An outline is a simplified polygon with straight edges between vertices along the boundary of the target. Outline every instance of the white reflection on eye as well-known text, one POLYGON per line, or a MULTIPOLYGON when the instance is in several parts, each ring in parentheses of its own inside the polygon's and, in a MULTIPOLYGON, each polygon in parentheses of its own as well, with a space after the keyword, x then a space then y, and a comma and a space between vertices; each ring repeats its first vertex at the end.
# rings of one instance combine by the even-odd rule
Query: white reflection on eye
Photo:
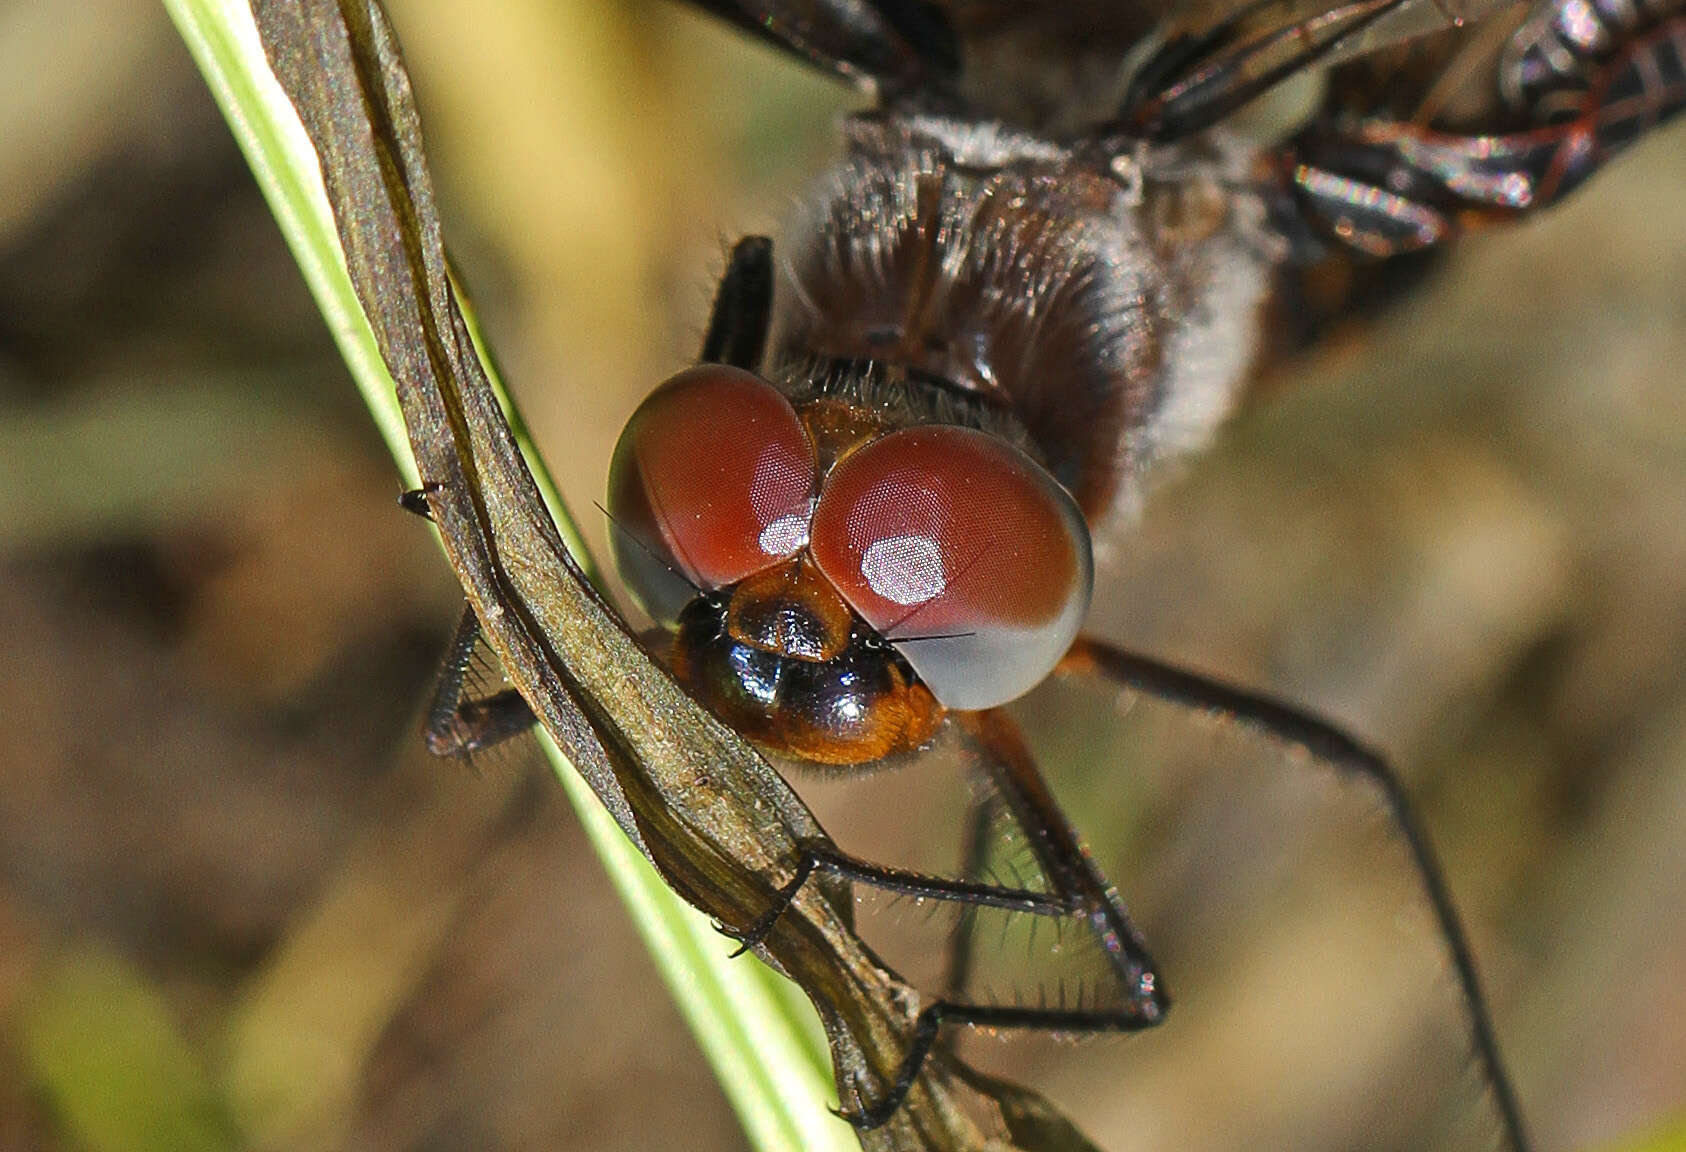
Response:
POLYGON ((942 593, 948 584, 941 553, 936 542, 927 536, 891 536, 874 541, 864 552, 861 562, 861 572, 875 593, 902 606, 923 604, 942 593))
POLYGON ((804 515, 790 514, 776 519, 763 528, 758 538, 758 545, 764 553, 770 556, 787 556, 793 554, 808 542, 809 519, 804 515))

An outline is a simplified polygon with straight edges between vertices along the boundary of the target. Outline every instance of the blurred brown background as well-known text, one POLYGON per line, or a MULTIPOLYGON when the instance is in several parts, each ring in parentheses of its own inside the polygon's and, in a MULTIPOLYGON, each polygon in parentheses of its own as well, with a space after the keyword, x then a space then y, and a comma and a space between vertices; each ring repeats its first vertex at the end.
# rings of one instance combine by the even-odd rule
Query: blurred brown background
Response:
MULTIPOLYGON (((455 611, 456 589, 426 530, 396 510, 398 482, 258 193, 163 11, 146 0, 13 0, 0 6, 0 711, 0 1149, 723 1149, 743 1146, 732 1117, 543 770, 492 761, 477 776, 426 758, 417 735, 418 712, 455 611)), ((1644 145, 1551 218, 1467 242, 1425 291, 1359 341, 1345 341, 1239 416, 1213 454, 1183 469, 1113 555, 1094 614, 1099 633, 1319 706, 1393 751, 1423 802, 1473 932, 1542 1149, 1597 1147, 1686 1117, 1686 203, 1686 135, 1679 126, 1644 145)), ((692 355, 726 243, 775 225, 829 152, 843 94, 694 17, 647 0, 505 0, 486 6, 391 0, 417 85, 456 251, 537 438, 596 545, 604 527, 591 512, 618 427, 642 393, 692 355)), ((1026 1077, 1075 1108, 1107 1149, 1248 1098, 1183 1090, 1213 1074, 1145 1037, 1127 1048, 1147 1087, 1112 1099, 1093 1065, 1104 1044, 1050 1056, 1026 1077)), ((1094 706, 1036 698, 1026 718, 1050 743, 1094 706)), ((1104 776, 1068 796, 1079 824, 1105 838, 1104 776)))

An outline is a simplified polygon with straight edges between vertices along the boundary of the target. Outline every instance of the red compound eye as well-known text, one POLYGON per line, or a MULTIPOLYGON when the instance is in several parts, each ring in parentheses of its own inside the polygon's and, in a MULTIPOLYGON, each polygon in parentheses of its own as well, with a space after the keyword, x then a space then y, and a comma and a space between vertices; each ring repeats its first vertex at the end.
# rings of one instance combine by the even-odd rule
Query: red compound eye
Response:
POLYGON ((960 709, 991 708, 1019 696, 1044 678, 1068 648, 1087 608, 1094 578, 1086 523, 1071 497, 1045 471, 1018 450, 981 432, 948 426, 924 426, 892 433, 847 456, 828 474, 813 518, 810 547, 814 560, 853 608, 897 647, 943 705, 960 709))
POLYGON ((609 471, 609 513, 615 524, 614 553, 623 578, 654 620, 672 622, 697 590, 728 585, 795 553, 807 542, 817 467, 813 449, 789 401, 762 378, 736 368, 708 364, 683 372, 664 383, 639 406, 621 435, 609 471))

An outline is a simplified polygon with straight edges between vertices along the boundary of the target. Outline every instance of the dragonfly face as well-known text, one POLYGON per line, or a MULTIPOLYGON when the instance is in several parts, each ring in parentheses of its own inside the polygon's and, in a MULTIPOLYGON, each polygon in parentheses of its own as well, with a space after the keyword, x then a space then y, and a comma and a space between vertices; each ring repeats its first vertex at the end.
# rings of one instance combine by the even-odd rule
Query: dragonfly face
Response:
POLYGON ((934 736, 943 707, 977 709, 1005 704, 1041 682, 1070 645, 1088 605, 1093 573, 1087 531, 1073 498, 1024 451, 975 427, 935 422, 911 402, 922 390, 843 366, 815 370, 794 403, 764 379, 728 366, 695 368, 668 381, 643 403, 623 433, 612 464, 609 502, 620 569, 652 618, 677 629, 669 661, 676 675, 719 714, 758 742, 801 759, 835 765, 860 763, 917 750, 934 736))

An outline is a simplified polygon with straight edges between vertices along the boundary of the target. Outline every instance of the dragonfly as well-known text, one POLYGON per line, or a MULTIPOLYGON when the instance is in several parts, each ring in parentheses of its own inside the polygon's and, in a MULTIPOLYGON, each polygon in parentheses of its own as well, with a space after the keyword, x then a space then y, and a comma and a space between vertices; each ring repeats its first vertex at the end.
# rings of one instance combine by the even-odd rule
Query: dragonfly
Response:
MULTIPOLYGON (((1388 0, 1350 4, 1148 5, 700 0, 698 6, 876 95, 875 107, 845 123, 845 157, 780 243, 751 237, 733 250, 697 365, 659 387, 633 416, 614 455, 608 499, 617 563, 636 601, 662 627, 648 642, 676 679, 714 714, 773 754, 840 774, 913 765, 944 740, 961 745, 979 779, 957 875, 893 868, 818 841, 808 846, 760 919, 728 928, 747 946, 762 940, 805 886, 820 875, 959 909, 944 974, 892 1084, 848 1113, 865 1130, 895 1115, 926 1059, 957 1026, 1073 1032, 1148 1032, 1172 1019, 1169 973, 1046 786, 1006 706, 1049 676, 1094 677, 1256 730, 1374 795, 1405 846, 1458 987, 1468 1040, 1503 1147, 1529 1146, 1472 951, 1420 818, 1384 757, 1303 708, 1078 636, 1094 587, 1092 538, 1130 519, 1166 462, 1197 447, 1296 336, 1260 333, 1311 270, 1335 263, 1384 278, 1388 260, 1442 247, 1473 228, 1553 205, 1686 101, 1683 16, 1671 3, 1458 4, 1388 0), (1083 933, 1101 976, 1077 1003, 1003 1002, 973 993, 987 916, 1083 933), (1229 133, 1225 123, 1279 82, 1324 67, 1319 109, 1282 139, 1263 144, 1229 133), (986 840, 1012 824, 1034 875, 999 875, 986 840)), ((460 679, 478 627, 465 615, 429 729, 437 751, 470 753, 532 723, 528 703, 512 691, 464 703, 460 679)))

